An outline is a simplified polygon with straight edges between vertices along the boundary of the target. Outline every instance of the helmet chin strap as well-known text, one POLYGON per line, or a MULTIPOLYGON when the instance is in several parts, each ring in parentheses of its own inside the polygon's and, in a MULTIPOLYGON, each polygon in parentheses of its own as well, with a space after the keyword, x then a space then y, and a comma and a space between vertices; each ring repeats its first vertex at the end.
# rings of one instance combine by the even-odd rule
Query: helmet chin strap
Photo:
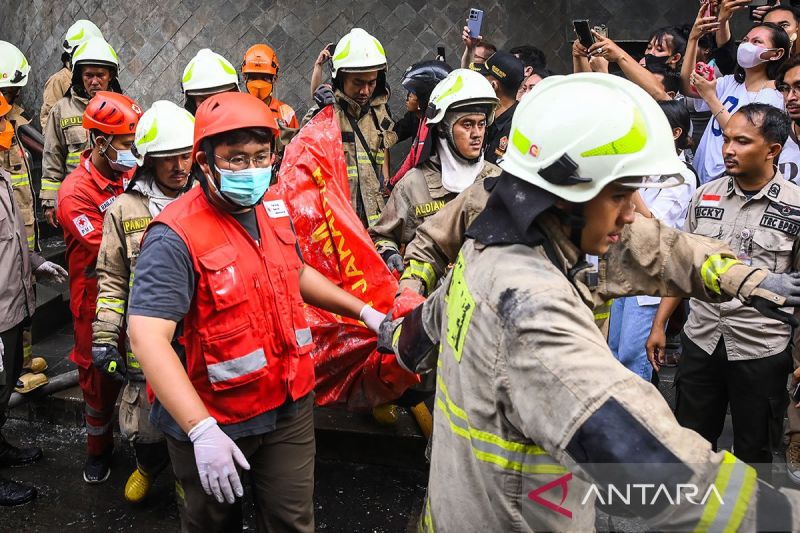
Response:
POLYGON ((579 254, 583 254, 581 247, 581 242, 582 232, 586 225, 586 220, 583 214, 583 204, 572 204, 572 211, 566 211, 560 208, 555 211, 558 215, 562 223, 569 228, 569 232, 568 237, 571 243, 579 250, 579 254))

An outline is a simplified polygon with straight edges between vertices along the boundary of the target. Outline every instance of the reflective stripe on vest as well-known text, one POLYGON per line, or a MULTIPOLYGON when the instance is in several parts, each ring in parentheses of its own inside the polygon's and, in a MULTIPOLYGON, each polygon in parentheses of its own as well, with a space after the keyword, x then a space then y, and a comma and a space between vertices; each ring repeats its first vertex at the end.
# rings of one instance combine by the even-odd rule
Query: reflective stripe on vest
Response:
POLYGON ((211 383, 218 383, 235 379, 257 371, 265 367, 267 363, 265 354, 262 348, 258 349, 244 356, 238 358, 207 365, 208 376, 211 383))
POLYGON ((498 436, 475 428, 470 425, 466 412, 454 403, 450 397, 442 376, 440 360, 437 378, 438 391, 442 394, 437 394, 436 400, 437 406, 446 418, 452 433, 468 441, 474 456, 480 461, 494 465, 502 469, 533 474, 561 474, 566 473, 567 469, 553 460, 544 449, 536 445, 519 443, 505 440, 498 436))
POLYGON ((719 496, 715 495, 709 496, 701 519, 694 531, 698 532, 713 531, 737 531, 740 526, 754 495, 757 482, 757 475, 755 469, 738 459, 729 452, 725 452, 714 485, 719 496))

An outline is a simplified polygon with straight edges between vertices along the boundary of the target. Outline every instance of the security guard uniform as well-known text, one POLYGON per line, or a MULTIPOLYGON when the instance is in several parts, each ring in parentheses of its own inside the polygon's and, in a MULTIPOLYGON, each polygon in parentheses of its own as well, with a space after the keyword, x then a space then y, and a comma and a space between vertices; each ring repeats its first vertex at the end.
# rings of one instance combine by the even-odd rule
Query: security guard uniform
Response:
POLYGON ((437 371, 436 410, 429 490, 421 521, 422 531, 583 531, 594 529, 596 497, 611 484, 624 491, 626 486, 663 480, 664 485, 691 484, 704 495, 712 483, 719 495, 694 504, 662 498, 631 498, 627 509, 646 519, 649 526, 707 530, 718 524, 731 530, 790 529, 800 509, 797 493, 780 493, 756 480, 755 471, 728 452, 712 452, 702 438, 673 422, 670 408, 657 390, 615 362, 600 331, 593 324, 592 307, 611 298, 636 292, 657 295, 695 295, 719 302, 736 293, 746 301, 766 275, 764 269, 752 269, 736 261, 724 244, 673 230, 656 220, 639 217, 622 232, 621 242, 611 248, 598 277, 587 274, 592 270, 565 235, 557 217, 545 213, 536 218, 537 240, 505 244, 491 241, 502 227, 467 240, 443 285, 421 306, 408 315, 393 337, 393 346, 400 359, 414 371, 437 371), (603 376, 604 387, 597 387, 597 376, 603 376))
MULTIPOLYGON (((683 352, 676 381, 677 395, 676 417, 681 424, 695 430, 715 445, 720 435, 729 403, 734 425, 734 446, 737 457, 750 463, 769 466, 772 461, 771 447, 779 440, 787 405, 786 380, 793 367, 791 352, 791 327, 736 301, 714 304, 693 300, 683 335, 683 352)), ((697 191, 690 205, 685 231, 722 240, 728 244, 742 262, 778 273, 800 271, 800 187, 786 180, 777 170, 772 180, 755 194, 743 191, 732 176, 709 182, 697 191)), ((765 471, 764 476, 769 480, 770 472, 765 471)))
POLYGON ((89 101, 89 99, 76 95, 71 88, 64 97, 57 101, 50 112, 44 132, 45 140, 42 162, 42 179, 41 198, 43 207, 54 207, 62 181, 78 166, 82 152, 90 148, 88 131, 83 128, 82 118, 89 101))
POLYGON ((0 152, 0 166, 11 175, 11 181, 16 203, 20 210, 25 226, 28 248, 35 251, 37 247, 37 227, 35 217, 35 196, 31 180, 32 176, 31 156, 20 143, 16 133, 18 127, 30 123, 23 115, 23 108, 15 103, 8 115, 15 133, 11 147, 8 151, 0 152))
POLYGON ((40 122, 42 130, 46 128, 48 116, 53 106, 64 96, 71 86, 72 78, 72 73, 71 69, 64 67, 49 78, 45 83, 43 91, 43 101, 40 113, 40 122))
MULTIPOLYGON (((418 227, 429 217, 436 213, 458 195, 449 191, 442 185, 441 168, 436 157, 409 171, 394 189, 377 223, 368 230, 380 254, 392 249, 397 252, 414 238, 418 227)), ((500 169, 491 163, 485 163, 477 179, 481 181, 486 177, 500 175, 500 169)))

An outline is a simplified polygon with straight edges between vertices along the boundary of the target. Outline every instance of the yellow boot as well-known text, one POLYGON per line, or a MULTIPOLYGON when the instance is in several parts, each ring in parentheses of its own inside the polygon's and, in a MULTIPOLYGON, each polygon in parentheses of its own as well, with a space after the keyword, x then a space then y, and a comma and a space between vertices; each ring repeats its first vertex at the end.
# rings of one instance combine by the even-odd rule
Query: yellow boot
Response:
POLYGON ((375 407, 372 410, 373 417, 380 425, 390 426, 396 424, 398 419, 397 406, 392 404, 387 404, 375 407))
POLYGON ((153 483, 153 478, 149 475, 141 470, 137 467, 130 476, 127 481, 124 492, 125 499, 131 503, 139 503, 148 495, 153 483))

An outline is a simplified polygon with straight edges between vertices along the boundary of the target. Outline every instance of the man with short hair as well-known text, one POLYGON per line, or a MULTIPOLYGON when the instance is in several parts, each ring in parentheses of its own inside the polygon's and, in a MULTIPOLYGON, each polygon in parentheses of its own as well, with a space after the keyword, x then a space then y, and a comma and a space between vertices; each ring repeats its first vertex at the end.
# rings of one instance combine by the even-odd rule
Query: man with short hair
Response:
MULTIPOLYGON (((682 334, 682 356, 678 366, 676 417, 680 424, 696 431, 716 447, 729 405, 733 422, 734 446, 737 457, 755 466, 764 480, 771 482, 772 447, 780 434, 788 400, 786 389, 787 376, 792 370, 791 327, 770 313, 763 315, 756 309, 739 303, 712 304, 691 299, 691 310, 682 334)), ((790 128, 790 121, 782 111, 770 105, 755 103, 743 107, 731 117, 723 133, 723 156, 727 175, 698 189, 690 205, 684 231, 721 240, 730 245, 741 262, 779 274, 800 271, 800 187, 784 179, 774 166, 790 128)), ((666 297, 659 306, 647 344, 648 356, 658 368, 657 354, 665 354, 665 323, 682 300, 666 297)))
MULTIPOLYGON (((113 449, 113 418, 115 403, 122 384, 92 364, 92 323, 95 315, 98 289, 97 284, 96 262, 102 239, 104 216, 119 195, 123 193, 134 173, 136 160, 131 151, 135 129, 142 111, 134 101, 118 92, 98 91, 88 103, 81 122, 86 129, 92 148, 81 153, 79 165, 64 181, 58 192, 57 216, 64 233, 70 278, 70 309, 73 315, 74 345, 69 358, 78 366, 79 384, 83 393, 87 434, 87 458, 83 473, 83 480, 90 484, 102 483, 108 479, 113 449)), ((117 350, 124 352, 124 342, 117 350)))
POLYGON ((66 94, 51 109, 46 127, 43 132, 45 139, 42 161, 41 201, 44 217, 51 226, 56 227, 58 223, 56 215, 56 201, 62 181, 79 165, 81 155, 90 145, 87 131, 83 128, 82 117, 90 99, 100 91, 123 92, 117 79, 119 60, 112 46, 100 37, 90 39, 79 46, 73 54, 72 84, 66 94))
POLYGON ((324 106, 333 104, 340 126, 350 188, 352 205, 365 227, 373 225, 379 218, 384 206, 383 190, 389 177, 388 149, 396 143, 395 125, 388 108, 389 91, 386 79, 387 61, 383 47, 379 41, 361 28, 354 28, 339 41, 332 56, 332 88, 326 84, 320 85, 315 92, 314 98, 317 105, 310 110, 305 119, 304 123, 324 106))
POLYGON ((89 20, 79 19, 67 31, 62 45, 63 51, 61 57, 62 68, 47 79, 43 89, 43 99, 40 114, 40 122, 42 130, 45 129, 50 111, 57 101, 62 98, 70 87, 72 82, 72 54, 83 42, 95 37, 104 38, 98 27, 89 20))
POLYGON ((502 51, 498 51, 490 57, 477 70, 486 77, 494 89, 500 103, 496 111, 495 122, 487 129, 485 159, 491 163, 496 163, 505 153, 508 148, 512 117, 517 106, 517 98, 518 91, 524 80, 524 64, 512 54, 502 51))
MULTIPOLYGON (((798 141, 798 134, 800 119, 800 55, 793 55, 783 66, 776 79, 776 89, 783 94, 786 111, 792 121, 789 136, 784 145, 779 157, 778 168, 784 178, 800 185, 800 141, 798 141)), ((800 410, 791 402, 787 409, 788 422, 786 432, 789 442, 785 453, 788 477, 794 483, 800 485, 800 410)), ((800 353, 798 349, 799 344, 796 338, 793 353, 795 366, 800 368, 800 353)))

